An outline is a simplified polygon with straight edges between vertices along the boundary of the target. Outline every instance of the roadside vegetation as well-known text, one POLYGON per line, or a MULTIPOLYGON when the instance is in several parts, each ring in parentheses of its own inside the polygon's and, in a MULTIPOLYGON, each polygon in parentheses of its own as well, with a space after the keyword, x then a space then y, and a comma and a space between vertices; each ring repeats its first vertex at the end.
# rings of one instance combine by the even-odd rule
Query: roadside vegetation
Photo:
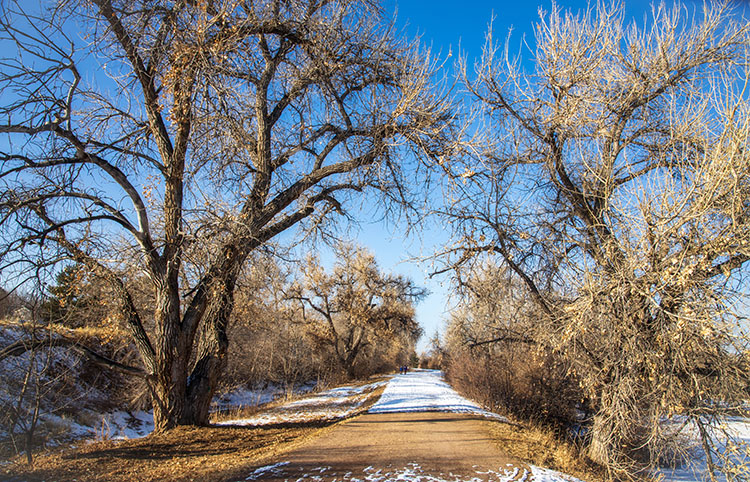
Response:
POLYGON ((462 299, 448 326, 449 374, 458 384, 525 420, 545 423, 563 433, 575 427, 586 456, 607 469, 610 478, 628 479, 665 464, 680 465, 700 456, 685 447, 684 440, 698 438, 708 479, 748 480, 747 444, 725 427, 728 416, 747 415, 750 380, 747 269, 750 258, 750 159, 746 146, 750 136, 748 23, 732 17, 729 4, 710 3, 702 10, 656 5, 650 18, 640 25, 625 22, 622 6, 598 4, 578 14, 554 8, 537 25, 532 69, 510 54, 516 50, 488 36, 482 60, 461 65, 463 84, 475 101, 478 149, 451 166, 450 203, 438 211, 454 233, 454 242, 442 255, 447 270, 453 270, 462 299))
POLYGON ((121 441, 99 441, 79 447, 68 448, 43 455, 32 465, 17 463, 0 467, 0 472, 5 480, 23 480, 98 481, 103 479, 123 482, 135 480, 154 481, 168 480, 179 481, 229 481, 244 480, 260 460, 292 449, 335 422, 318 422, 266 427, 183 427, 161 434, 155 434, 148 437, 121 441))

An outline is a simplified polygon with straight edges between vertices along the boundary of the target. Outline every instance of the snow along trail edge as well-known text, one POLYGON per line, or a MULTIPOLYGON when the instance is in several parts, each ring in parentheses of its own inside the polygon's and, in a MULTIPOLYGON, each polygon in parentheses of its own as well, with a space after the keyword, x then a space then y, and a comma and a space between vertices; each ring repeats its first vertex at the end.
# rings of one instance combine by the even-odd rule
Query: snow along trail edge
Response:
POLYGON ((475 414, 494 419, 507 421, 506 418, 484 409, 474 402, 467 399, 458 394, 444 379, 442 370, 416 370, 405 374, 395 375, 388 383, 379 400, 370 408, 369 413, 387 413, 437 411, 443 412, 475 414))
POLYGON ((572 476, 518 462, 503 452, 486 431, 484 419, 504 419, 460 396, 446 384, 440 371, 418 370, 405 375, 393 375, 379 401, 367 413, 337 426, 319 437, 284 455, 267 460, 266 464, 251 471, 244 480, 287 482, 377 482, 396 481, 443 482, 581 482, 572 476))
POLYGON ((388 467, 384 469, 371 466, 365 467, 361 474, 349 471, 344 473, 334 470, 329 466, 323 466, 307 469, 300 467, 290 467, 288 462, 281 462, 256 469, 245 481, 264 480, 265 476, 271 475, 274 479, 298 482, 321 482, 330 480, 340 482, 409 482, 413 481, 420 482, 530 482, 583 482, 576 478, 547 469, 534 466, 518 467, 510 465, 496 470, 476 470, 474 475, 459 475, 451 473, 443 474, 426 473, 419 464, 412 463, 402 468, 388 467))

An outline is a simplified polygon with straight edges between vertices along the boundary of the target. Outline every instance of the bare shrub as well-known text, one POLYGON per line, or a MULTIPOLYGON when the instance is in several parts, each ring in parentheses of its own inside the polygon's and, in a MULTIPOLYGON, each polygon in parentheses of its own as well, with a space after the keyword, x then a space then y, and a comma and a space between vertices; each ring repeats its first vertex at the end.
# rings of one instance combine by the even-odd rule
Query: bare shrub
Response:
MULTIPOLYGON (((24 453, 28 463, 32 463, 34 451, 47 443, 67 440, 72 436, 70 432, 71 424, 86 416, 88 410, 99 412, 122 406, 114 400, 122 400, 125 392, 121 376, 83 362, 82 355, 68 349, 59 343, 63 336, 96 346, 100 353, 109 353, 113 345, 92 342, 90 334, 72 332, 61 326, 52 326, 26 320, 7 322, 0 325, 0 368, 3 374, 3 383, 0 389, 0 452, 7 456, 9 447, 17 453, 24 453), (29 345, 19 350, 21 344, 29 345)), ((38 303, 30 311, 37 316, 41 309, 38 303)))
POLYGON ((566 367, 552 355, 541 355, 533 349, 518 350, 514 347, 507 347, 490 354, 465 348, 452 356, 446 371, 448 379, 461 391, 495 411, 507 415, 513 419, 546 426, 563 435, 580 420, 577 411, 580 407, 581 393, 576 381, 567 376, 566 367))

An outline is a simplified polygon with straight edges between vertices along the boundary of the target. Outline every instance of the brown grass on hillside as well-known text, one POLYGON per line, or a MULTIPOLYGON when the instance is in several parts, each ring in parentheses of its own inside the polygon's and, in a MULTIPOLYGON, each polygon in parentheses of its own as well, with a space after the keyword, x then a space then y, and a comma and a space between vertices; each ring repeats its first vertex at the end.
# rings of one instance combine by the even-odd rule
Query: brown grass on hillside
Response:
POLYGON ((174 481, 215 481, 244 479, 259 460, 293 448, 333 423, 316 423, 289 425, 282 424, 258 428, 236 427, 190 427, 178 428, 163 434, 156 434, 140 439, 98 442, 45 455, 38 456, 33 466, 28 466, 19 458, 7 466, 0 467, 0 479, 32 481, 52 480, 59 481, 94 481, 129 482, 135 480, 141 482, 169 480, 174 481))
MULTIPOLYGON (((181 427, 163 434, 155 434, 139 439, 97 442, 37 455, 33 466, 26 465, 23 458, 17 457, 8 464, 0 466, 0 480, 32 482, 45 480, 86 482, 91 481, 129 482, 135 480, 139 482, 162 481, 207 481, 242 480, 263 460, 293 449, 312 437, 318 436, 341 421, 319 420, 310 422, 273 424, 260 427, 220 426, 208 427, 181 427)), ((385 387, 381 387, 367 393, 368 398, 358 409, 357 414, 364 412, 378 399, 385 387)))

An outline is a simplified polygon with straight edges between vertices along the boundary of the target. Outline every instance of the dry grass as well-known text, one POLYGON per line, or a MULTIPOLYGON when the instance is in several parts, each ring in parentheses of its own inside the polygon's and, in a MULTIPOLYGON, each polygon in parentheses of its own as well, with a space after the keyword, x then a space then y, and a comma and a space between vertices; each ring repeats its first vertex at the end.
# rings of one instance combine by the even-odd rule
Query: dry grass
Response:
POLYGON ((259 460, 293 449, 309 438, 314 436, 333 423, 304 424, 267 426, 260 428, 230 427, 192 427, 178 428, 163 434, 155 434, 141 439, 99 442, 44 455, 38 456, 33 466, 28 466, 20 459, 0 468, 0 478, 11 480, 38 481, 45 480, 68 481, 92 481, 107 480, 115 482, 137 480, 141 482, 166 480, 181 481, 215 481, 244 479, 259 460))
POLYGON ((96 326, 70 327, 60 323, 48 323, 42 324, 38 322, 31 322, 14 318, 2 318, 0 321, 0 326, 13 327, 17 327, 26 331, 31 331, 32 329, 48 331, 58 334, 82 340, 109 341, 114 339, 123 341, 127 341, 130 339, 127 331, 118 325, 114 324, 110 325, 96 326))
MULTIPOLYGON (((294 449, 310 439, 320 435, 334 426, 340 421, 316 421, 300 423, 284 423, 254 427, 223 426, 219 427, 181 427, 163 434, 153 434, 145 438, 120 441, 102 441, 37 455, 33 466, 27 466, 21 456, 11 460, 9 464, 0 466, 0 480, 35 481, 47 480, 84 482, 106 480, 114 482, 137 480, 141 482, 169 480, 174 481, 209 481, 242 480, 262 461, 294 449)), ((364 412, 379 398, 384 386, 368 393, 368 398, 360 407, 356 414, 364 412)))
POLYGON ((605 471, 599 466, 589 461, 580 453, 575 445, 570 442, 562 440, 549 430, 544 428, 530 425, 510 424, 505 422, 488 420, 485 423, 490 434, 500 448, 509 455, 529 464, 552 469, 571 475, 587 482, 603 482, 607 480, 605 471))

